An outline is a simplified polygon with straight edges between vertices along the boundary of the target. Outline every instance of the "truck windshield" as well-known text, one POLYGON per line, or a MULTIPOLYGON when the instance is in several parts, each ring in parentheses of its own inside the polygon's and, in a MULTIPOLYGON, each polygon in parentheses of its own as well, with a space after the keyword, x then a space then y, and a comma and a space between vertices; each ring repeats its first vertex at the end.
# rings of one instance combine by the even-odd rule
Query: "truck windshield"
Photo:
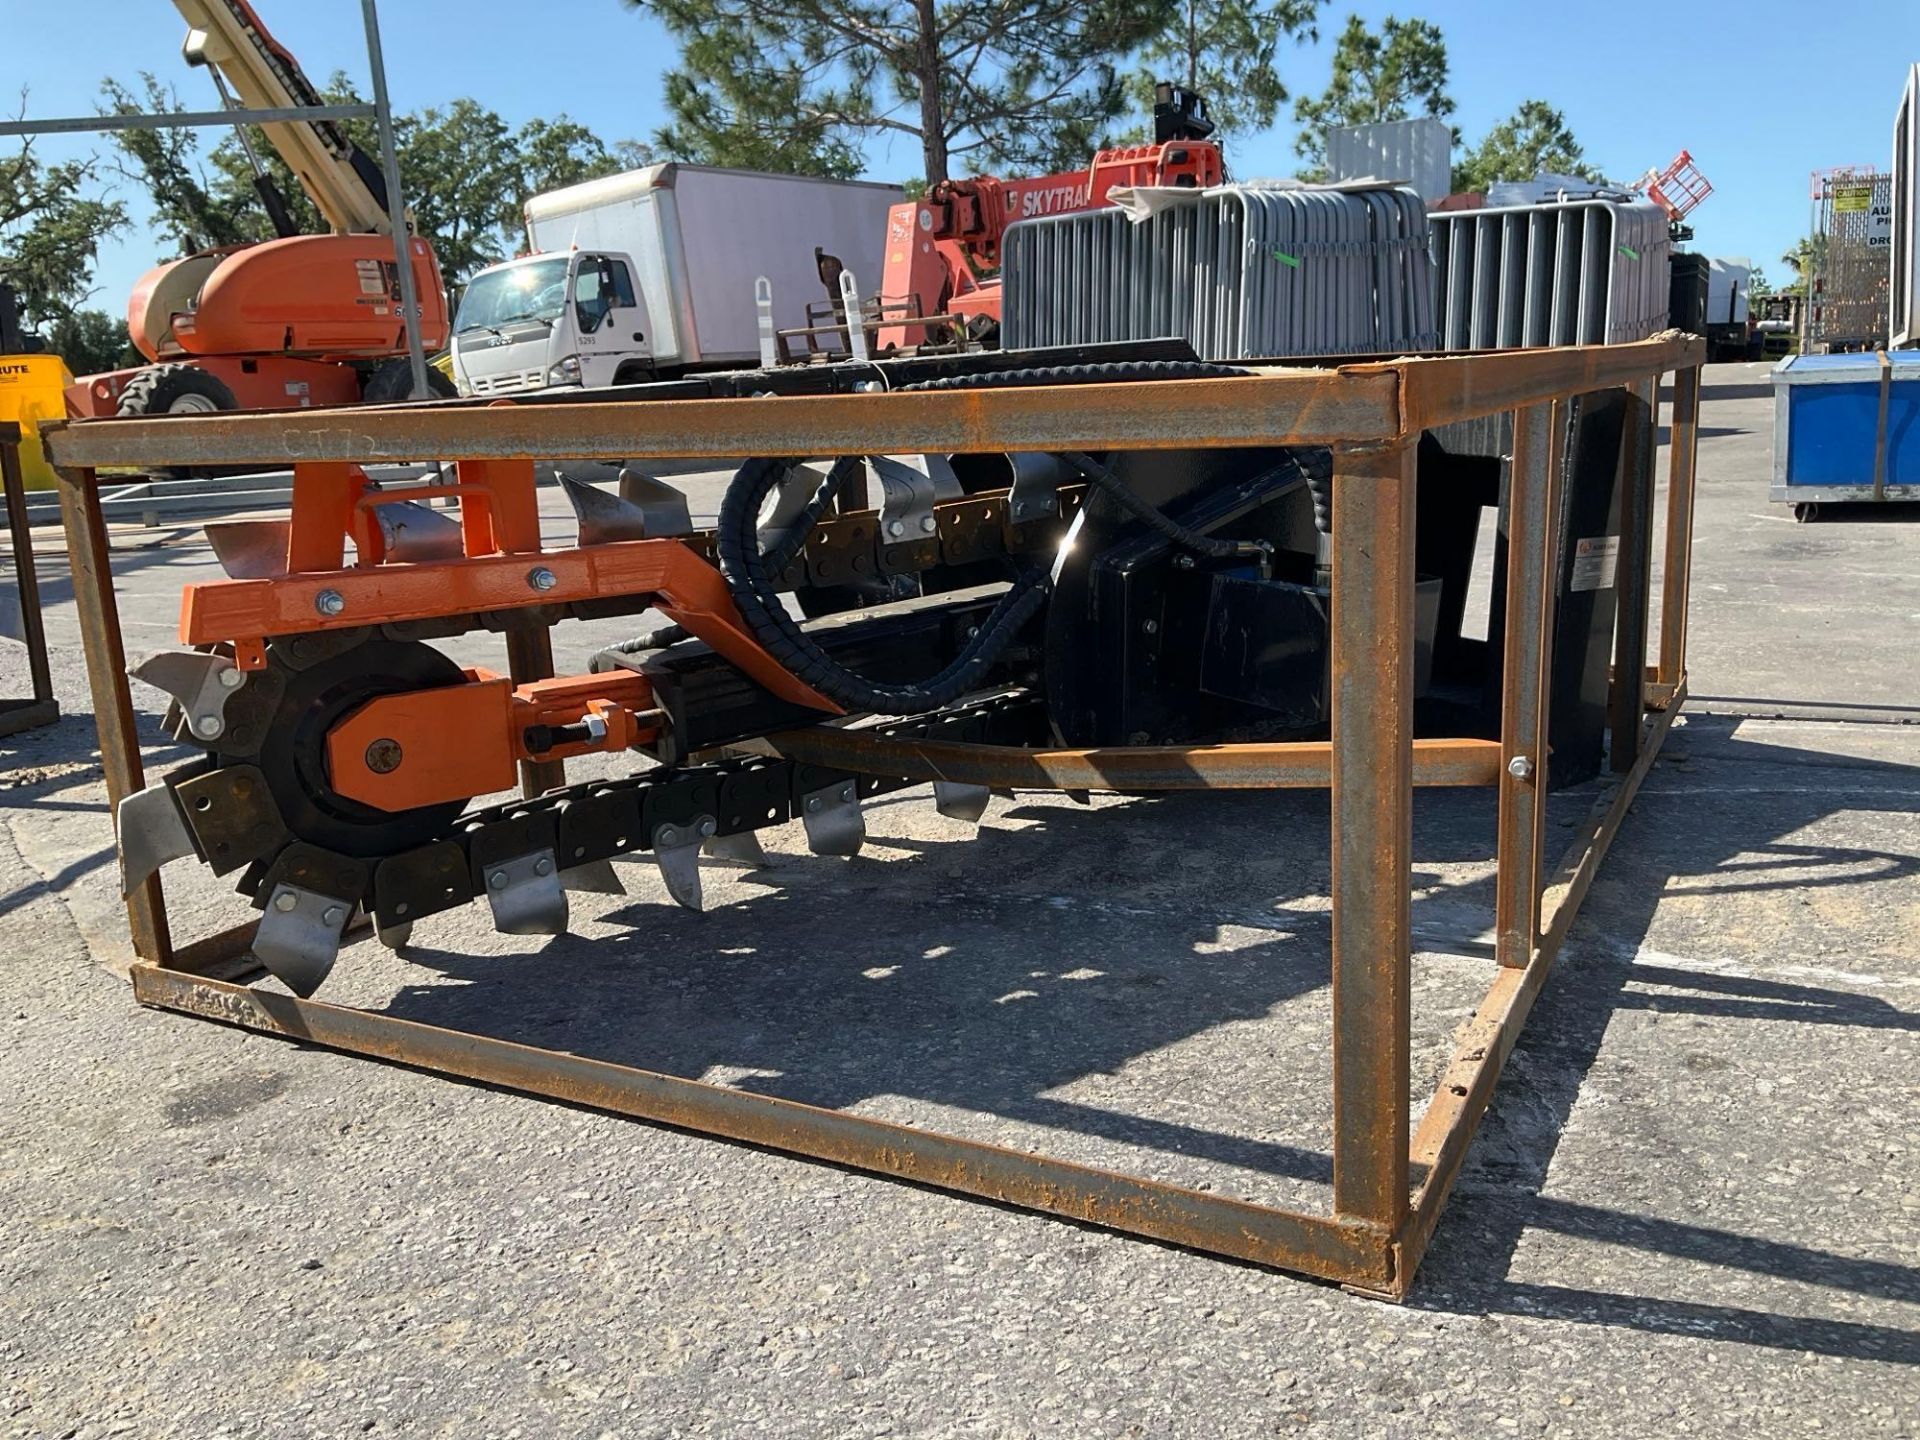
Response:
POLYGON ((534 319, 550 321, 559 317, 565 304, 567 256, 554 256, 503 267, 477 276, 466 289, 459 307, 457 321, 458 331, 494 328, 512 321, 534 319))

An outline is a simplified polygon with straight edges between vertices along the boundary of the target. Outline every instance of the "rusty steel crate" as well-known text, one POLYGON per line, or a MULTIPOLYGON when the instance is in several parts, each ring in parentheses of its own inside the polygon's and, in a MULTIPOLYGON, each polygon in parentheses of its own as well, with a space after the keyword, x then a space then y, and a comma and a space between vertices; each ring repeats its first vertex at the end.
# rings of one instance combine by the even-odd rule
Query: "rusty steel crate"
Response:
MULTIPOLYGON (((1130 384, 802 397, 475 407, 457 403, 364 410, 101 421, 51 431, 108 789, 115 803, 144 784, 93 466, 527 457, 614 458, 1008 450, 1109 450, 1280 445, 1332 447, 1338 508, 1332 564, 1332 726, 1328 742, 1064 751, 878 741, 827 729, 785 739, 849 767, 1040 789, 1331 788, 1332 800, 1333 1185, 1330 1213, 1289 1210, 652 1071, 521 1045, 223 980, 249 944, 248 926, 174 948, 158 875, 130 896, 136 999, 229 1024, 841 1164, 1336 1281, 1380 1298, 1404 1297, 1513 1042, 1686 692, 1684 653, 1702 340, 1670 333, 1634 343, 1255 370, 1244 377, 1162 381, 1150 406, 1130 384), (1545 759, 1554 621, 1558 505, 1573 397, 1618 388, 1638 396, 1633 424, 1651 429, 1661 377, 1674 381, 1657 663, 1648 666, 1655 482, 1650 432, 1623 437, 1624 499, 1609 719, 1614 776, 1556 867, 1544 855, 1545 759), (1415 452, 1423 432, 1439 425, 1512 413, 1501 738, 1413 740, 1415 452), (1494 976, 1422 1118, 1410 1122, 1411 817, 1414 786, 1465 783, 1495 787, 1498 818, 1494 976)), ((522 677, 550 667, 549 647, 535 642, 513 657, 522 677)))

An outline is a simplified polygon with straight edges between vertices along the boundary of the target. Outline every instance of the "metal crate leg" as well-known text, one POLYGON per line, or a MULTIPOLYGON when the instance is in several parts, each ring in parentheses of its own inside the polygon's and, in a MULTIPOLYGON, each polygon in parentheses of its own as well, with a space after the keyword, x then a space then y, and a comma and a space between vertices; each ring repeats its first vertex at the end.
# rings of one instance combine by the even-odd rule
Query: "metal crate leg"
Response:
POLYGON ((1661 638, 1657 679, 1663 687, 1679 686, 1685 674, 1685 648, 1690 580, 1698 413, 1702 368, 1697 366, 1675 372, 1669 447, 1669 478, 1662 595, 1661 638))
POLYGON ((1407 1214, 1411 927, 1410 918, 1412 719, 1414 621, 1415 449, 1340 451, 1335 464, 1332 595, 1332 932, 1334 1200, 1335 1216, 1397 1233, 1407 1214))

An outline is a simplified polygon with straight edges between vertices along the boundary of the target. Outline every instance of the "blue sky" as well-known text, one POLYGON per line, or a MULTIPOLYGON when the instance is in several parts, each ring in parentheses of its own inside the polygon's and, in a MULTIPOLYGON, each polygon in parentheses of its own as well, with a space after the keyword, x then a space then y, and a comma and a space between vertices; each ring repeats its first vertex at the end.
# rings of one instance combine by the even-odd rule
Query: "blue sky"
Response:
MULTIPOLYGON (((1560 106, 1593 161, 1613 176, 1633 179, 1687 147, 1716 189, 1696 214, 1696 248, 1713 255, 1749 255, 1783 279, 1779 257, 1808 227, 1808 172, 1849 162, 1888 165, 1892 116, 1908 64, 1920 59, 1920 0, 1844 0, 1819 7, 1773 0, 1684 0, 1664 5, 1556 4, 1549 0, 1436 0, 1392 9, 1435 21, 1448 40, 1457 123, 1470 141, 1529 96, 1560 106)), ((395 106, 407 110, 471 94, 514 122, 564 111, 610 141, 648 137, 662 120, 657 78, 673 59, 674 45, 656 24, 616 0, 382 0, 383 33, 395 106)), ((143 68, 177 84, 184 102, 213 108, 212 85, 178 58, 184 24, 168 0, 90 0, 82 5, 0 0, 9 31, 0 83, 30 86, 29 113, 41 117, 91 112, 103 75, 130 81, 143 68)), ((263 17, 317 80, 341 67, 365 80, 359 0, 256 0, 263 17)), ((1360 4, 1323 10, 1321 43, 1284 52, 1281 73, 1294 93, 1317 93, 1327 82, 1332 40, 1351 12, 1377 23, 1388 8, 1360 4)), ((137 227, 102 257, 95 303, 117 313, 134 279, 159 256, 153 237, 137 227)), ((1229 154, 1234 173, 1247 177, 1292 173, 1294 126, 1283 120, 1272 132, 1240 140, 1229 154)), ((870 178, 893 179, 919 172, 917 153, 877 141, 868 151, 870 178)), ((49 158, 99 147, 100 139, 49 137, 39 143, 49 158)))

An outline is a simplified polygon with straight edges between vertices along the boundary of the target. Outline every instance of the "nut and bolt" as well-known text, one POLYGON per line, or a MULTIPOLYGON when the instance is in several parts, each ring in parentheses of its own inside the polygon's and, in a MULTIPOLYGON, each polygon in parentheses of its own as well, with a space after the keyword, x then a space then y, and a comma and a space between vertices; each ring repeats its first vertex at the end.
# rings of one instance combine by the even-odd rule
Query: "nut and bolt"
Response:
POLYGON ((345 598, 339 591, 329 588, 321 591, 315 596, 314 605, 316 612, 325 617, 336 617, 343 613, 346 608, 345 598))
POLYGON ((403 759, 403 750, 399 743, 391 738, 379 738, 367 745, 364 757, 367 768, 375 774, 388 774, 395 770, 403 759))
POLYGON ((290 891, 283 891, 275 896, 273 903, 276 911, 283 913, 291 912, 297 907, 298 899, 296 895, 290 891))
POLYGON ((937 522, 935 516, 927 515, 920 518, 920 529, 926 533, 933 533, 937 527, 937 522))
POLYGON ((230 690, 239 688, 245 681, 245 674, 237 668, 228 668, 219 673, 219 683, 222 688, 230 690))
POLYGON ((489 874, 488 881, 490 888, 497 890, 505 888, 508 882, 507 873, 503 870, 495 870, 489 874))
POLYGON ((222 721, 220 717, 212 714, 198 716, 194 723, 195 732, 205 738, 216 738, 222 731, 222 721))
POLYGON ((1526 779, 1533 773, 1533 765, 1530 759, 1523 755, 1516 755, 1510 761, 1507 767, 1508 773, 1517 779, 1526 779))
POLYGON ((542 857, 536 861, 533 868, 536 875, 543 876, 551 874, 554 868, 552 860, 542 857))
POLYGON ((542 566, 533 568, 527 575, 527 582, 534 591, 544 592, 552 590, 558 583, 556 575, 548 568, 542 566))
POLYGON ((703 818, 698 825, 699 834, 703 837, 710 838, 716 833, 717 825, 712 818, 703 818))
POLYGON ((1142 627, 1145 634, 1152 635, 1157 634, 1160 628, 1157 620, 1149 618, 1144 621, 1142 627))
POLYGON ((678 829, 672 826, 662 825, 656 833, 655 840, 656 847, 672 847, 678 845, 681 839, 678 829))
POLYGON ((323 923, 329 926, 338 926, 346 919, 345 910, 340 907, 328 907, 323 913, 322 917, 323 923))
POLYGON ((898 520, 889 521, 886 528, 889 535, 897 537, 904 534, 904 523, 898 520))

